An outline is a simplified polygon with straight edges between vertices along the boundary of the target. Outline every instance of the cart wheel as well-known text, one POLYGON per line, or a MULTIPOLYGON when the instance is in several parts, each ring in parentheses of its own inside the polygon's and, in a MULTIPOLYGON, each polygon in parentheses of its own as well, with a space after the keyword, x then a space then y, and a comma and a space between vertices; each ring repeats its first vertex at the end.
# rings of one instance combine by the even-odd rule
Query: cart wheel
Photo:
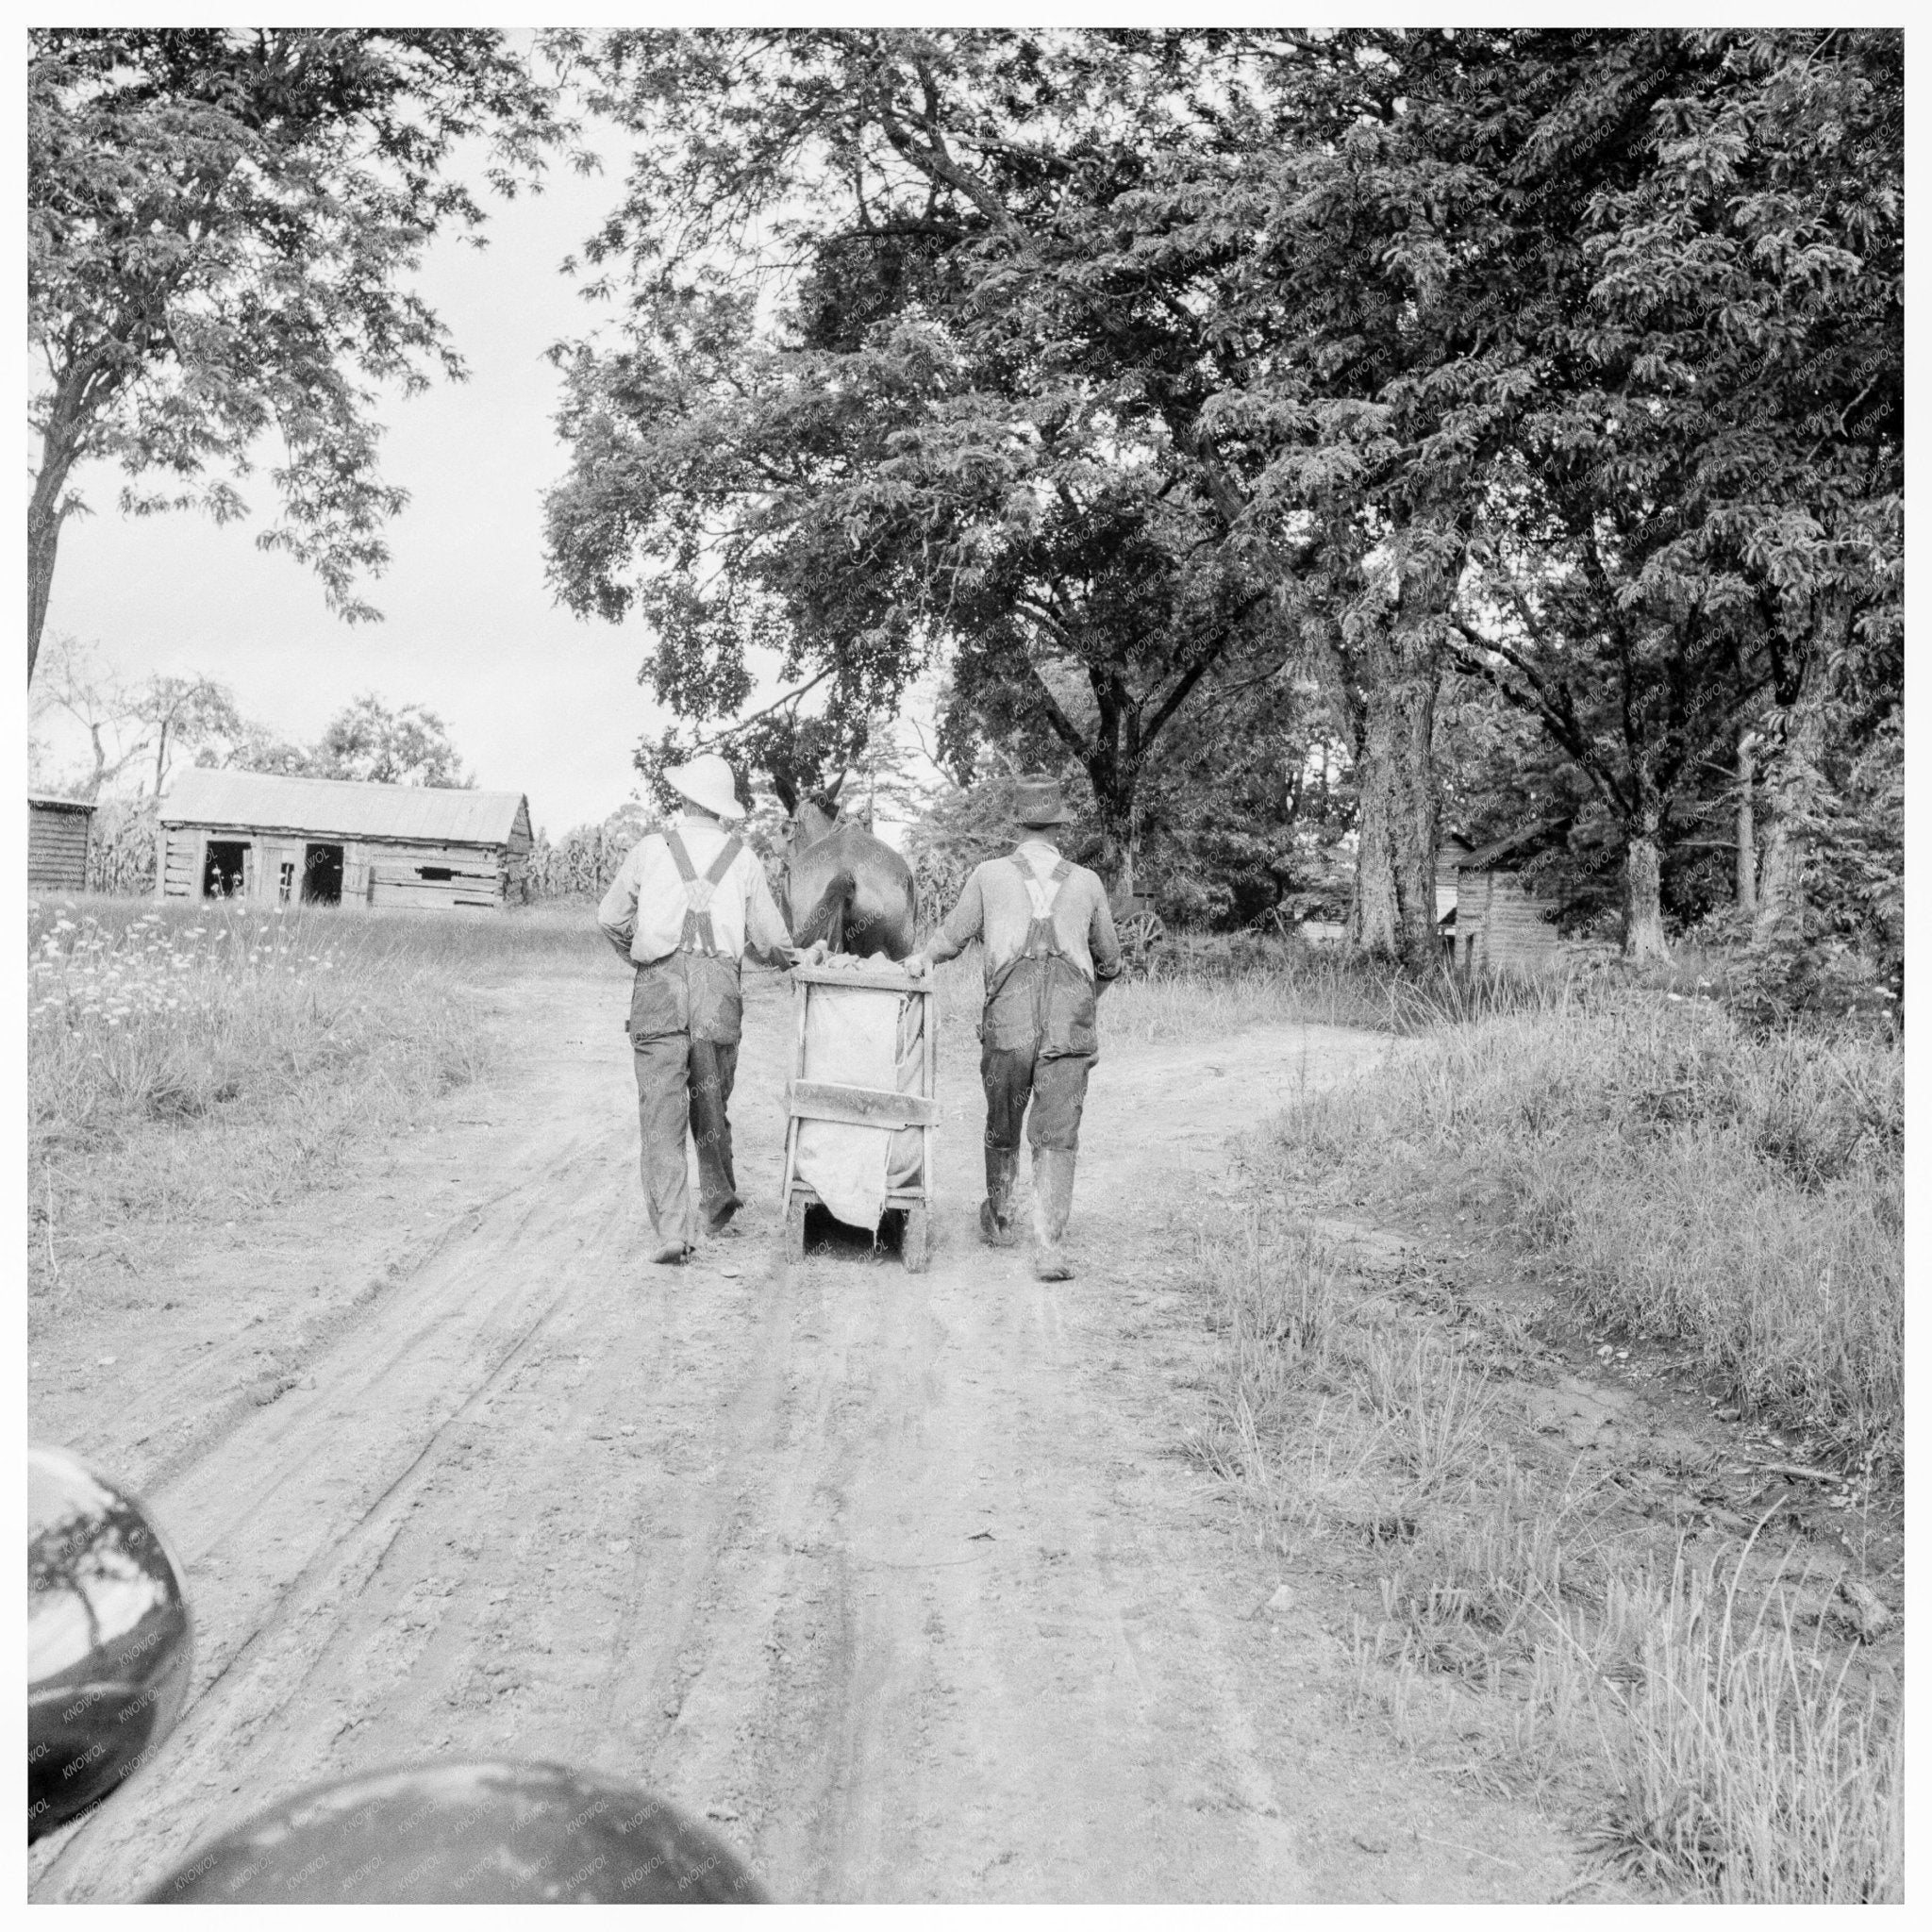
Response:
POLYGON ((804 1258, 807 1204, 802 1197, 794 1195, 788 1205, 785 1225, 784 1256, 788 1264, 798 1264, 804 1258))
POLYGON ((1165 941, 1167 936, 1165 927, 1158 913, 1150 909, 1130 912, 1117 924, 1117 936, 1127 963, 1135 970, 1144 969, 1154 947, 1165 941))
POLYGON ((916 1274, 927 1272, 930 1262, 930 1221, 928 1209, 922 1207, 906 1209, 902 1244, 902 1260, 907 1272, 916 1274))

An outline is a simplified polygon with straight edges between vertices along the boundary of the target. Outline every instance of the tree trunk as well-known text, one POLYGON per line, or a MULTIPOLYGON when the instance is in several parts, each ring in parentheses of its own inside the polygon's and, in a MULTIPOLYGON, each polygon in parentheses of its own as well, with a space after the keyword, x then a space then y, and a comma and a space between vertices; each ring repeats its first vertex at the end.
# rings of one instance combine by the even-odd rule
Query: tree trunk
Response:
POLYGON ((107 759, 103 741, 103 726, 97 722, 91 722, 88 726, 93 757, 93 769, 88 791, 88 798, 91 803, 97 803, 106 778, 107 759))
POLYGON ((60 529, 65 511, 57 504, 65 471, 51 479, 44 469, 30 498, 27 516, 28 604, 27 682, 31 685, 51 593, 60 529))
MULTIPOLYGON (((1101 849, 1096 869, 1109 888, 1118 890, 1124 878, 1128 891, 1132 890, 1131 822, 1133 802, 1130 789, 1125 799, 1118 795, 1124 784, 1117 765, 1110 774, 1113 781, 1104 792, 1096 780, 1094 787, 1101 839, 1101 849)), ((1131 788, 1131 777, 1124 783, 1131 788)), ((1090 776, 1095 776, 1090 766, 1090 776)))
POLYGON ((1669 956, 1661 919, 1659 858, 1657 839, 1658 822, 1657 813, 1648 811, 1627 841, 1625 865, 1625 914, 1624 950, 1626 958, 1639 964, 1668 961, 1669 956))
POLYGON ((1736 905, 1742 913, 1755 914, 1757 903, 1757 848, 1753 790, 1756 774, 1752 735, 1747 727, 1740 726, 1737 758, 1739 791, 1736 819, 1736 905))
MULTIPOLYGON (((99 379, 98 368, 67 371, 47 399, 47 413, 42 434, 41 461, 34 478, 27 509, 28 619, 28 684, 30 689, 51 595, 60 530, 67 516, 77 507, 71 498, 63 501, 67 482, 79 455, 82 434, 80 398, 90 379, 99 379)), ((96 398, 104 398, 108 390, 97 390, 96 398)))
POLYGON ((1365 666, 1366 703, 1357 772, 1358 801, 1357 871, 1349 924, 1350 945, 1368 956, 1394 960, 1412 973, 1427 971, 1440 961, 1435 889, 1438 811, 1432 744, 1438 670, 1430 631, 1421 626, 1407 633, 1378 625, 1369 642, 1365 666))
POLYGON ((1819 768, 1824 746, 1825 724, 1821 677, 1814 666, 1790 712, 1783 745, 1769 773, 1764 789, 1768 821, 1758 874, 1754 937, 1758 942, 1795 945, 1803 942, 1807 914, 1805 878, 1810 857, 1808 828, 1819 808, 1824 781, 1819 768))
POLYGON ((1124 874, 1131 891, 1134 819, 1141 760, 1132 743, 1123 745, 1122 739, 1137 740, 1136 720, 1124 714, 1115 692, 1109 691, 1100 696, 1098 721, 1091 742, 1081 755, 1098 812, 1101 847, 1097 870, 1110 889, 1117 890, 1124 874))

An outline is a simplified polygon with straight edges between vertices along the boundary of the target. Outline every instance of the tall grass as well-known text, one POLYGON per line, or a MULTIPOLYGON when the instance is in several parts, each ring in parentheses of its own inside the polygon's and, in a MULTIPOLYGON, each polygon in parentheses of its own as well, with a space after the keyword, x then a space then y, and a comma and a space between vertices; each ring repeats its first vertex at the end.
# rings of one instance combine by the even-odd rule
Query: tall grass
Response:
POLYGON ((604 949, 593 926, 525 913, 465 919, 452 914, 379 915, 318 908, 269 911, 219 902, 160 907, 89 898, 32 902, 27 920, 30 1250, 37 1282, 58 1277, 62 1258, 163 1221, 263 1205, 322 1178, 354 1139, 402 1127, 434 1096, 476 1076, 488 1054, 488 1031, 477 990, 533 967, 594 961, 604 949))
POLYGON ((1611 1686, 1604 1739, 1619 1788, 1597 1833, 1597 1843, 1623 1870, 1725 1903, 1868 1903, 1903 1899, 1903 1737, 1891 1697, 1850 1681, 1856 1651, 1831 1652, 1819 1623, 1808 1639, 1799 1633, 1789 1595, 1776 1586, 1758 1592, 1756 1610, 1740 1602, 1742 1554, 1725 1578, 1717 1561, 1693 1567, 1680 1547, 1667 1574, 1641 1575, 1634 1591, 1641 1662, 1629 1687, 1611 1686))
POLYGON ((1314 1095, 1282 1124, 1281 1146, 1290 1163, 1307 1175, 1344 1173, 1368 1190, 1434 1188, 1487 1199, 1524 1238, 1572 1267, 1583 1307, 1597 1320, 1645 1336, 1687 1341, 1751 1409, 1833 1434, 1850 1454, 1870 1451, 1897 1467, 1903 1432, 1903 1054, 1896 1045, 1857 1032, 1752 1035, 1712 1004, 1633 997, 1505 1015, 1431 1035, 1418 1051, 1347 1088, 1314 1095))
MULTIPOLYGON (((1145 1046, 1212 1038, 1260 1026, 1303 1024, 1357 1027, 1405 1035, 1506 1011, 1560 1007, 1565 995, 1562 978, 1499 972, 1443 973, 1417 981, 1386 965, 1293 941, 1178 935, 1152 951, 1144 969, 1125 974, 1104 989, 1098 1008, 1101 1037, 1145 1046)), ((947 1019, 976 1016, 982 969, 976 945, 938 972, 947 1019)))
POLYGON ((1558 1484, 1513 1459, 1503 1394, 1484 1375, 1488 1344, 1510 1339, 1413 1312, 1349 1286, 1334 1254, 1282 1210, 1252 1208, 1241 1229, 1199 1240, 1195 1274, 1224 1340, 1218 1374, 1191 1453, 1228 1486, 1261 1545, 1291 1558, 1320 1538, 1377 1571, 1381 1618, 1354 1624, 1354 1716, 1378 1716, 1404 1748, 1506 1793, 1524 1785, 1593 1818, 1593 1844, 1628 1880, 1679 1895, 1725 1901, 1884 1900, 1903 1897, 1902 1745, 1896 1684, 1854 1643, 1831 1637, 1814 1581, 1754 1560, 1752 1545, 1697 1566, 1572 1481, 1558 1484), (1806 1635, 1799 1605, 1807 1592, 1815 1619, 1806 1635))

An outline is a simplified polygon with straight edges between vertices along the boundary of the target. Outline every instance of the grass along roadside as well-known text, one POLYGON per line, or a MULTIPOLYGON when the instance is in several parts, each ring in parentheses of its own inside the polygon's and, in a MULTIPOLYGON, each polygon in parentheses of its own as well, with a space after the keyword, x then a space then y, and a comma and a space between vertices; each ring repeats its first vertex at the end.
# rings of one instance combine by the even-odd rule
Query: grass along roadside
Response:
POLYGON ((1858 1032, 1752 1035, 1713 1004, 1632 994, 1597 1003, 1573 999, 1541 1013, 1505 1013, 1436 1032, 1367 1080, 1314 1097, 1284 1118, 1273 1155, 1280 1174, 1337 1197, 1465 1208, 1567 1270, 1583 1312, 1632 1336, 1684 1341, 1745 1409, 1825 1438, 1847 1458, 1865 1457, 1896 1475, 1903 1457, 1903 1052, 1858 1032))
POLYGON ((585 922, 527 913, 475 919, 304 908, 272 912, 204 903, 181 907, 91 897, 31 902, 28 915, 29 1283, 37 1293, 59 1287, 65 1270, 99 1250, 151 1241, 166 1223, 251 1213, 323 1178, 350 1141, 394 1133, 432 1099, 475 1077, 488 1057, 487 988, 540 963, 596 962, 604 942, 585 922))
POLYGON ((1192 1276, 1222 1336, 1219 1373, 1187 1453, 1219 1481, 1258 1546, 1292 1576, 1333 1575, 1352 1600, 1350 1717, 1381 1724, 1402 1750, 1448 1777, 1537 1804, 1569 1824, 1626 1886, 1714 1900, 1877 1900, 1902 1897, 1902 1767, 1895 1641, 1874 1644, 1851 1556, 1769 1529, 1723 1534, 1675 1509, 1708 1458, 1684 1437, 1625 1440, 1614 1456, 1579 1456, 1529 1426, 1531 1392, 1553 1365, 1528 1325, 1399 1272, 1390 1283, 1318 1234, 1303 1207, 1278 1192, 1253 1203, 1238 1232, 1198 1238, 1192 1276))
MULTIPOLYGON (((1223 1037, 1258 1026, 1310 1023, 1408 1035, 1451 1021, 1507 1011, 1548 1009, 1567 997, 1562 980, 1497 974, 1444 974, 1420 985, 1392 970, 1295 941, 1180 935, 1155 951, 1145 970, 1124 975, 1104 989, 1097 1008, 1103 1054, 1108 1041, 1143 1046, 1223 1037)), ((936 970, 943 1020, 949 1024, 977 1023, 984 976, 977 944, 936 970)))

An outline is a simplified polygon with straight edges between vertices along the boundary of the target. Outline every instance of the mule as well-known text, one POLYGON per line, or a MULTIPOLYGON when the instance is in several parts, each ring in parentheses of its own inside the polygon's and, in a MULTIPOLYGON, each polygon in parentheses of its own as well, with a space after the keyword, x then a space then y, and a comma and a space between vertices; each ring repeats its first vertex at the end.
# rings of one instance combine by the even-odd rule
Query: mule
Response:
POLYGON ((836 788, 817 799, 779 796, 790 813, 785 861, 779 891, 780 907, 795 946, 806 947, 823 938, 831 951, 867 957, 881 952, 894 961, 903 960, 915 947, 916 890, 909 867, 897 852, 853 822, 837 816, 836 788))

